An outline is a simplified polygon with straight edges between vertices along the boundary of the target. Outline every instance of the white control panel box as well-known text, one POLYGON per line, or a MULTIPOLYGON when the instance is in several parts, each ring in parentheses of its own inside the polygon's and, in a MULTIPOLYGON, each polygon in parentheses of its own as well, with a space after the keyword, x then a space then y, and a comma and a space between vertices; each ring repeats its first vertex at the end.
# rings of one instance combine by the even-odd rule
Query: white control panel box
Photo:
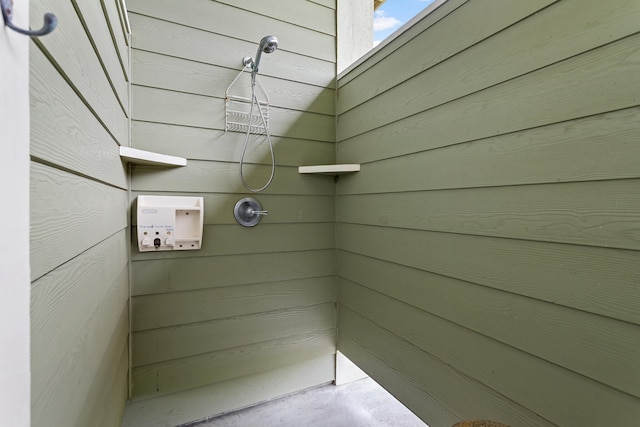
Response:
POLYGON ((138 195, 137 200, 137 234, 139 251, 143 252, 177 250, 194 250, 201 249, 204 212, 204 202, 202 197, 164 196, 156 196, 138 195))

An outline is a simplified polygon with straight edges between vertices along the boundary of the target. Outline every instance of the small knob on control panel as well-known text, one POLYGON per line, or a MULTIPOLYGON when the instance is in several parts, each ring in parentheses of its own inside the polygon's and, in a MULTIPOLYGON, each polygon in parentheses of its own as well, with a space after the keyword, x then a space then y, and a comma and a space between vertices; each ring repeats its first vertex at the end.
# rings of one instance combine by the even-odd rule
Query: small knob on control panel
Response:
POLYGON ((147 246, 151 246, 151 241, 149 237, 145 237, 141 242, 142 246, 149 247, 147 246))
POLYGON ((173 247, 175 243, 173 238, 170 237, 165 240, 165 245, 168 247, 173 247))

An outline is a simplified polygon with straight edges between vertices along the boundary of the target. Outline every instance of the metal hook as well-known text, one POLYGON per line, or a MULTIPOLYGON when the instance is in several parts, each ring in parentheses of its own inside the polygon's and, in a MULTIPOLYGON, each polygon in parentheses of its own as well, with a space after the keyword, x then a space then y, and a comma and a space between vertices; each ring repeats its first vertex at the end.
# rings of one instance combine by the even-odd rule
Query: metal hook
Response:
POLYGON ((2 9, 2 13, 5 25, 19 33, 33 37, 37 37, 46 35, 52 32, 56 28, 58 21, 56 15, 49 13, 45 14, 43 27, 39 30, 33 31, 29 30, 25 30, 15 26, 12 21, 13 9, 13 0, 0 0, 0 4, 2 9))

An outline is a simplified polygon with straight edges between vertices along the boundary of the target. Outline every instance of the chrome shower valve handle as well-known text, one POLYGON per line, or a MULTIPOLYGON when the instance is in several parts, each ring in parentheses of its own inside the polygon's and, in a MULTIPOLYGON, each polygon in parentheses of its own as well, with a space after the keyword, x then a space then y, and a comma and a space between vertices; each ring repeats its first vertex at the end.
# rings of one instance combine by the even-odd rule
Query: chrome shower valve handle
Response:
POLYGON ((234 207, 234 217, 239 224, 246 227, 252 227, 258 224, 264 215, 268 214, 268 210, 263 210, 261 204, 255 199, 251 197, 246 197, 238 201, 234 207))

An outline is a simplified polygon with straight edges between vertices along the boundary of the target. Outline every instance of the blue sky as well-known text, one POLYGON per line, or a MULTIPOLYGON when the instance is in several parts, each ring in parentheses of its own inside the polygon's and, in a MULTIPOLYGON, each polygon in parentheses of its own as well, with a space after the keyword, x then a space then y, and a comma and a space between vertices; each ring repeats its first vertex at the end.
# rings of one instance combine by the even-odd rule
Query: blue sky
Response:
POLYGON ((384 39, 433 2, 435 0, 386 0, 383 4, 374 14, 374 46, 384 39))

